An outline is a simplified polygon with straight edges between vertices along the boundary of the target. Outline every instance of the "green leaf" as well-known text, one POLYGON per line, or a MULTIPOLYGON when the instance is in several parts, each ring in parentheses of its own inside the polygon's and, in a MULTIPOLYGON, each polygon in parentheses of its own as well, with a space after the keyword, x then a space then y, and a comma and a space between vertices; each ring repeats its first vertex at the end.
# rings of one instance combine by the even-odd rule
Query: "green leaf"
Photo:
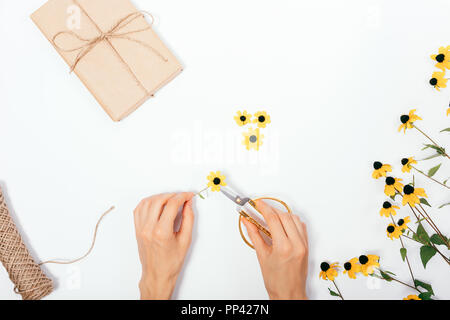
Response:
POLYGON ((392 277, 390 276, 386 273, 381 270, 379 270, 381 275, 383 278, 385 280, 389 282, 392 281, 392 277))
POLYGON ((430 207, 431 207, 431 206, 425 198, 420 198, 420 203, 421 203, 430 207))
POLYGON ((423 300, 434 300, 432 299, 431 299, 432 293, 430 292, 424 292, 420 294, 419 293, 418 297, 423 300))
POLYGON ((440 131, 441 133, 444 132, 450 132, 450 128, 445 128, 447 129, 444 129, 440 131))
POLYGON ((429 236, 425 230, 422 224, 419 224, 419 225, 416 232, 418 241, 424 244, 428 244, 430 240, 429 236))
POLYGON ((407 253, 407 249, 405 248, 401 248, 400 251, 401 256, 403 261, 405 261, 407 253))
POLYGON ((199 193, 198 195, 201 199, 205 200, 205 197, 203 196, 199 193))
MULTIPOLYGON (((443 240, 438 234, 434 234, 430 237, 430 241, 435 244, 438 245, 447 245, 443 240)), ((449 241, 446 238, 447 242, 449 241)))
POLYGON ((448 182, 450 178, 447 179, 442 183, 447 184, 447 182, 448 182))
POLYGON ((428 262, 436 253, 437 252, 435 248, 430 246, 425 245, 420 248, 420 256, 424 267, 425 269, 428 262))
POLYGON ((441 164, 438 165, 432 168, 428 171, 428 176, 431 177, 435 175, 440 168, 441 166, 441 164))
POLYGON ((433 295, 434 295, 434 293, 431 285, 427 283, 421 281, 417 279, 415 279, 414 283, 416 288, 417 287, 421 287, 429 292, 433 295))
POLYGON ((334 291, 329 288, 328 288, 330 295, 333 296, 340 297, 340 295, 334 291))
POLYGON ((450 201, 449 203, 446 203, 438 207, 440 209, 446 206, 450 205, 450 201))
POLYGON ((442 156, 444 156, 438 153, 435 154, 430 156, 423 159, 423 160, 427 160, 442 156))
POLYGON ((395 276, 397 275, 392 272, 385 270, 387 271, 384 271, 385 273, 395 276))
POLYGON ((424 150, 428 148, 431 148, 437 151, 437 153, 444 156, 445 154, 446 153, 444 148, 440 147, 430 144, 425 144, 426 147, 421 150, 424 150))
POLYGON ((394 202, 395 200, 395 196, 396 198, 397 194, 394 195, 389 197, 393 200, 394 202))

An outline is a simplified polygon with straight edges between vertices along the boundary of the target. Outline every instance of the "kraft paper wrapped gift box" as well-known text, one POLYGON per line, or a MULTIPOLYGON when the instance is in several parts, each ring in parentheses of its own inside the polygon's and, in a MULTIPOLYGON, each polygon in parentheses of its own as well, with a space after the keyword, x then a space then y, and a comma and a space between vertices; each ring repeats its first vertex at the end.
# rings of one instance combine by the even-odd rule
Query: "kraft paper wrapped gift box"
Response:
POLYGON ((114 121, 120 121, 138 108, 159 89, 169 82, 182 71, 182 67, 175 57, 151 28, 153 21, 148 22, 143 12, 139 12, 129 0, 50 0, 30 16, 46 37, 55 47, 62 57, 89 90, 103 108, 114 121), (79 19, 78 23, 69 23, 72 19, 79 19))

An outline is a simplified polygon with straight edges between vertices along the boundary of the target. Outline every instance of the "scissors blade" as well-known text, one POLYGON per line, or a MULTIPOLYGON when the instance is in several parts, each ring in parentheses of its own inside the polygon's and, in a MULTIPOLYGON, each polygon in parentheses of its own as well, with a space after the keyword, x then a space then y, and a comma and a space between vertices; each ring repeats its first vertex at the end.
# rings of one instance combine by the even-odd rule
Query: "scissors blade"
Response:
POLYGON ((249 200, 250 202, 250 198, 246 197, 242 197, 235 192, 235 191, 228 187, 222 187, 221 190, 222 193, 229 199, 235 203, 240 206, 244 206, 249 200))

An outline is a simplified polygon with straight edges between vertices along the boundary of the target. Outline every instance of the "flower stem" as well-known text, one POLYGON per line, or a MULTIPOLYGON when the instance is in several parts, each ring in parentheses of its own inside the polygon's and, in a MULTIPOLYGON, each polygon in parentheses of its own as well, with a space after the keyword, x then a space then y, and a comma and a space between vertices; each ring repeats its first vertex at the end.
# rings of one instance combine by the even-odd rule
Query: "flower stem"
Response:
POLYGON ((334 280, 332 280, 333 283, 335 287, 338 292, 341 299, 344 300, 344 299, 339 289, 334 280))
POLYGON ((412 168, 423 175, 427 177, 433 181, 449 189, 450 189, 450 187, 440 182, 426 174, 422 171, 418 169, 411 165, 411 169, 412 168))
POLYGON ((195 194, 197 195, 195 196, 201 196, 201 194, 205 191, 209 189, 209 186, 199 192, 195 194))
MULTIPOLYGON (((413 124, 412 126, 416 129, 428 139, 437 147, 441 149, 444 149, 441 147, 432 139, 420 129, 417 126, 413 124)), ((444 152, 444 155, 448 158, 450 159, 450 156, 448 154, 444 152)))
MULTIPOLYGON (((439 236, 443 241, 446 245, 448 249, 450 249, 450 245, 448 241, 440 231, 437 226, 428 214, 424 208, 420 203, 419 206, 423 211, 424 213, 433 225, 435 228, 435 230, 439 236)), ((418 211, 420 212, 419 209, 418 211)))

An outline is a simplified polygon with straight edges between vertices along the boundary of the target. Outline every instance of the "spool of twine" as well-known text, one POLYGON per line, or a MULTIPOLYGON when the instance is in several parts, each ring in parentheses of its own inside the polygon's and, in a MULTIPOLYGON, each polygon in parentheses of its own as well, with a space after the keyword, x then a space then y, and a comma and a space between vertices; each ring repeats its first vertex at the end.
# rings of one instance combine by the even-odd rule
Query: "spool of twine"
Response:
POLYGON ((11 280, 15 286, 14 291, 22 296, 23 300, 39 300, 51 293, 53 290, 53 282, 44 273, 38 264, 34 260, 30 254, 10 214, 1 189, 0 190, 0 260, 8 273, 11 280))

